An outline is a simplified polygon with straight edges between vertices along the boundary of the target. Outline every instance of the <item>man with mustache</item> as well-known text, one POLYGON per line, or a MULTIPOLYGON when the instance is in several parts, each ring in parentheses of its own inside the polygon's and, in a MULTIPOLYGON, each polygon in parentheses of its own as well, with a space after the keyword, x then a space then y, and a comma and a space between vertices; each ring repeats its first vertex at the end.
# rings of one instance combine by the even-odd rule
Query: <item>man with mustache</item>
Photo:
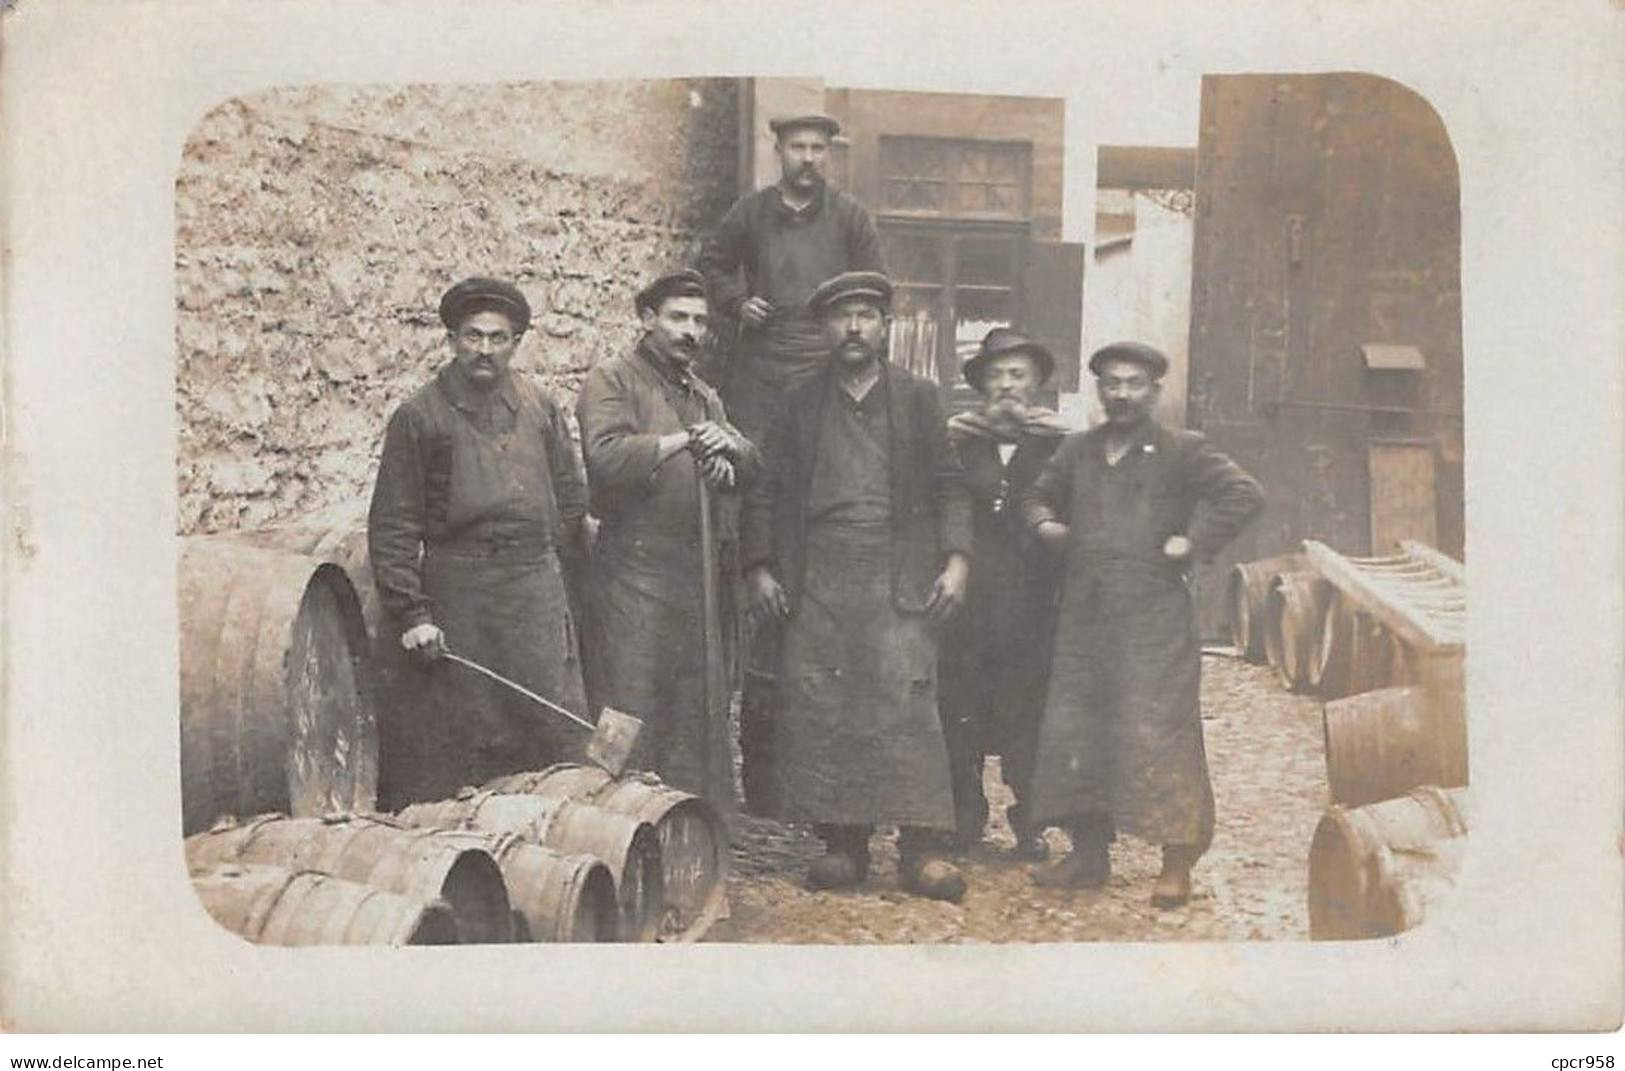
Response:
POLYGON ((658 773, 668 784, 701 795, 726 814, 733 809, 733 775, 726 721, 712 722, 705 707, 703 606, 698 481, 703 479, 716 493, 711 500, 717 532, 729 515, 720 503, 757 474, 757 448, 728 422, 719 395, 693 372, 708 336, 710 320, 703 276, 685 269, 660 277, 638 293, 634 302, 644 333, 632 352, 594 365, 586 378, 577 406, 593 513, 602 521, 593 550, 593 696, 645 721, 631 765, 658 773))
MULTIPOLYGON (((829 116, 808 113, 770 120, 781 173, 778 183, 738 199, 705 244, 698 263, 707 278, 714 307, 740 324, 732 365, 723 376, 722 391, 729 413, 749 438, 764 444, 789 391, 818 375, 826 366, 828 351, 822 327, 807 305, 810 294, 824 280, 849 270, 883 271, 879 236, 871 215, 855 199, 826 185, 825 170, 839 123, 829 116)), ((775 622, 758 622, 745 679, 741 723, 746 799, 763 810, 771 806, 759 773, 766 769, 765 730, 775 698, 779 632, 775 622)))
POLYGON ((828 348, 826 372, 793 392, 768 451, 769 473, 747 492, 742 544, 755 613, 785 622, 781 669, 783 700, 771 723, 775 814, 786 821, 814 823, 827 848, 805 877, 811 889, 852 887, 868 876, 870 835, 878 822, 898 824, 901 886, 927 897, 957 901, 965 891, 964 877, 941 854, 954 818, 946 751, 938 709, 936 631, 963 603, 968 572, 970 511, 960 468, 949 444, 937 386, 884 361, 892 288, 885 276, 871 271, 837 275, 813 292, 808 304, 822 319, 828 348))
POLYGON ((450 287, 438 305, 453 358, 390 417, 369 511, 368 537, 371 568, 387 618, 380 654, 393 684, 380 719, 394 718, 381 734, 381 795, 388 807, 448 796, 463 785, 569 758, 580 750, 571 730, 498 685, 437 657, 448 647, 578 712, 586 713, 580 663, 561 562, 572 563, 579 552, 586 498, 574 447, 559 408, 541 391, 509 367, 532 316, 524 294, 507 282, 477 276, 450 287))
POLYGON ((1211 842, 1215 818, 1199 713, 1200 649, 1188 581, 1193 561, 1210 559, 1263 507, 1263 494, 1256 481, 1197 432, 1164 428, 1150 416, 1169 362, 1161 352, 1142 343, 1122 342, 1099 349, 1088 360, 1106 416, 1104 424, 1065 439, 1024 497, 1023 514, 1037 537, 1065 559, 1064 578, 1030 818, 1067 827, 1074 845, 1069 856, 1034 875, 1038 884, 1069 888, 1099 888, 1110 878, 1109 844, 1118 829, 1162 846, 1162 867, 1151 896, 1156 907, 1175 907, 1191 898, 1191 868, 1211 842))
POLYGON ((1068 431, 1055 412, 1036 405, 1037 394, 1053 372, 1054 360, 1048 349, 1012 328, 989 330, 976 354, 966 360, 961 373, 981 397, 982 406, 950 417, 947 430, 963 467, 972 504, 974 563, 964 610, 951 621, 943 638, 940 675, 942 713, 953 778, 959 849, 979 843, 989 809, 981 786, 984 756, 999 754, 1003 779, 1017 797, 1006 816, 1017 838, 1016 852, 1019 858, 1043 860, 1048 850, 1040 829, 1030 821, 1031 780, 1053 639, 1055 599, 1061 577, 1054 558, 1036 539, 1021 518, 1020 500, 1068 431))

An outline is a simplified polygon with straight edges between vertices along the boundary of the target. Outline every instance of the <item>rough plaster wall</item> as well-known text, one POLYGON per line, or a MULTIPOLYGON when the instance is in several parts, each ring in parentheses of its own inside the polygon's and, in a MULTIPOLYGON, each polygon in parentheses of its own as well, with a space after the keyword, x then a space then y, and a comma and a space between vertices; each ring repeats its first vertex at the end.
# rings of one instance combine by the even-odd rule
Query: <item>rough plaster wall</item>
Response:
POLYGON ((227 102, 205 117, 186 144, 177 182, 177 303, 180 532, 250 527, 282 520, 367 493, 388 412, 433 374, 448 352, 434 308, 444 287, 469 274, 495 274, 518 282, 537 315, 514 363, 570 406, 587 367, 627 347, 637 335, 630 295, 653 274, 690 261, 706 228, 723 212, 736 190, 736 94, 727 79, 512 87, 303 88, 227 102))

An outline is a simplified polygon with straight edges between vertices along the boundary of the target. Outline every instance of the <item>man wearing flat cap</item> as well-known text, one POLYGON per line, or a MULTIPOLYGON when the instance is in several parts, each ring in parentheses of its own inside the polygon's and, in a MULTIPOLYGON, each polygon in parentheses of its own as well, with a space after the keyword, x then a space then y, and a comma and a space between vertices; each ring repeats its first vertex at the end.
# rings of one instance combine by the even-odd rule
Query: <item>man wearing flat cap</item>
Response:
POLYGON ((509 368, 531 319, 530 305, 510 283, 476 276, 447 290, 438 308, 452 355, 431 380, 397 408, 388 423, 368 519, 370 564, 387 618, 385 647, 394 664, 392 700, 381 715, 400 719, 398 730, 382 733, 381 794, 389 807, 450 795, 463 785, 573 757, 580 748, 569 727, 544 717, 506 689, 436 656, 449 648, 581 714, 586 710, 574 622, 566 598, 563 568, 578 555, 586 498, 576 455, 561 411, 538 387, 509 368))
MULTIPOLYGON (((747 436, 763 444, 788 392, 824 371, 829 353, 821 325, 808 307, 808 296, 825 280, 849 270, 883 271, 880 241, 872 217, 854 198, 827 186, 824 174, 833 138, 840 132, 837 120, 823 114, 780 116, 769 121, 782 174, 777 184, 739 198, 704 245, 699 263, 708 281, 714 309, 738 321, 740 330, 731 367, 723 374, 722 392, 730 414, 747 436)), ((772 622, 760 622, 752 642, 741 716, 742 744, 746 752, 746 796, 754 803, 759 792, 751 757, 760 753, 760 729, 774 702, 779 632, 772 622)))
POLYGON ((724 503, 757 474, 760 464, 757 448, 728 422, 720 397, 694 371, 709 332, 709 314, 703 276, 686 269, 660 277, 635 296, 634 306, 645 332, 631 353, 596 364, 587 376, 577 406, 593 512, 602 522, 594 549, 593 635, 600 646, 594 657, 594 698, 645 721, 631 765, 658 773, 668 784, 701 795, 725 813, 733 808, 733 775, 726 721, 713 721, 706 709, 703 594, 699 480, 710 486, 713 530, 721 534, 730 514, 724 503))
POLYGON ((976 353, 966 360, 961 373, 979 395, 981 406, 955 414, 948 422, 948 432, 964 471, 972 506, 974 563, 965 608, 948 625, 942 641, 941 704, 953 776, 959 848, 979 843, 989 811, 981 781, 985 756, 1000 755, 1002 778, 1017 798, 1006 814, 1017 841, 1017 857, 1042 861, 1048 851, 1040 829, 1030 821, 1031 783, 1054 633, 1055 599, 1060 577, 1055 557, 1041 545, 1021 517, 1020 500, 1068 432, 1056 413, 1037 404, 1038 393, 1054 371, 1054 358, 1045 346, 1010 327, 989 330, 976 353))
POLYGON ((827 849, 806 874, 810 888, 854 887, 868 876, 870 836, 876 823, 900 826, 901 886, 931 898, 958 900, 965 891, 964 878, 941 854, 953 827, 953 802, 938 702, 936 632, 963 603, 969 566, 970 506, 946 429, 937 386, 885 361, 891 285, 879 272, 850 272, 823 283, 808 299, 826 334, 825 372, 792 392, 767 453, 770 474, 748 491, 741 544, 755 613, 785 621, 781 667, 782 699, 772 721, 772 810, 783 820, 814 824, 827 849))
POLYGON ((1163 353, 1137 342, 1106 346, 1089 358, 1106 422, 1065 440, 1024 497, 1024 516, 1037 537, 1064 559, 1064 579, 1033 794, 1032 820, 1066 826, 1074 845, 1071 855, 1034 875, 1041 886, 1099 888, 1110 878, 1109 844, 1118 830, 1162 846, 1162 867, 1151 896, 1156 907, 1175 907, 1191 897, 1191 868, 1212 841, 1214 810, 1199 713, 1200 650, 1188 580, 1194 561, 1211 559, 1263 506, 1262 491, 1256 481, 1197 432, 1163 428, 1151 416, 1168 363, 1163 353))

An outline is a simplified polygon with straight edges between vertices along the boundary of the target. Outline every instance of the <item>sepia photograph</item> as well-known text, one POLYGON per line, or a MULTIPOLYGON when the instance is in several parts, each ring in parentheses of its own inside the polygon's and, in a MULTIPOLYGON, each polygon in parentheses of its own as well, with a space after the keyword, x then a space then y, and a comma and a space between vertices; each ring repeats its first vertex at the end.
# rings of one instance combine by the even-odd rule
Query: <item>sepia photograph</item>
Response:
MULTIPOLYGON (((724 6, 636 21, 590 5, 475 5, 440 56, 428 5, 355 5, 327 26, 316 4, 208 24, 202 3, 115 16, 158 54, 191 42, 199 69, 110 75, 23 125, 8 154, 6 797, 4 898, 22 922, 0 945, 0 1022, 25 1029, 1616 1029, 1620 1010, 1619 491, 1618 245, 1587 245, 1584 294, 1485 245, 1620 230, 1620 190, 1601 175, 1587 221, 1529 173, 1563 151, 1620 166, 1618 146, 1585 149, 1573 110, 1552 145, 1511 140, 1534 96, 1439 64, 1462 32, 1502 69, 1585 98, 1553 59, 1517 68, 1514 35, 1425 19, 1410 43, 1388 17, 1313 4, 1225 45, 1194 8, 945 12, 939 52, 878 62, 940 9, 904 4, 867 14, 852 56, 787 55, 770 4, 730 38, 724 6), (109 943, 70 900, 37 899, 39 875, 82 854, 128 875, 123 906, 149 922, 109 943), (1578 333, 1559 357, 1530 353, 1521 299, 1578 333), (73 421, 72 387, 45 374, 50 353, 81 354, 96 415, 73 421), (72 197, 47 182, 51 130, 88 149, 72 197), (54 319, 74 276, 104 288, 83 326, 54 319), (1520 956, 1553 1002, 1520 1001, 1495 978, 1520 956), (1556 480, 1565 435, 1583 436, 1594 472, 1556 480), (87 997, 133 971, 160 981, 92 1008, 87 997), (363 975, 396 1006, 356 1007, 338 994, 363 975), (292 1002, 276 1014, 245 998, 261 975, 292 1002), (118 159, 131 162, 118 199, 94 194, 118 159), (1343 19, 1370 40, 1295 32, 1343 19), (430 992, 456 977, 460 998, 431 1010, 430 992), (747 1013, 754 979, 780 1003, 747 1013)), ((55 82, 43 59, 91 32, 106 4, 7 12, 8 126, 55 82)), ((1596 4, 1593 65, 1621 43, 1619 9, 1596 4)), ((1571 41, 1550 4, 1528 22, 1571 41)), ((1597 134, 1621 128, 1617 91, 1597 134)))

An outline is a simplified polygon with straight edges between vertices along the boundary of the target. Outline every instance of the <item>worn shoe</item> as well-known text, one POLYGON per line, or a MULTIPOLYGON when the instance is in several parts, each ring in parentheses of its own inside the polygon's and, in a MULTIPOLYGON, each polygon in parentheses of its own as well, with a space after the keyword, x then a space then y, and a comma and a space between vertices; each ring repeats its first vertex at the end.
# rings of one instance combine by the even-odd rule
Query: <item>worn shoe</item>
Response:
POLYGON ((1048 888, 1093 889, 1103 887, 1110 879, 1110 860, 1108 844, 1104 841, 1083 840, 1075 842, 1073 850, 1063 859, 1035 870, 1032 877, 1034 884, 1048 888))
POLYGON ((813 891, 856 887, 867 877, 867 859, 861 859, 845 852, 832 850, 812 862, 805 879, 805 886, 813 891))
POLYGON ((1192 893, 1191 871, 1195 861, 1194 854, 1187 849, 1174 847, 1165 847, 1163 851, 1163 862, 1162 869, 1154 885, 1151 900, 1153 907, 1165 909, 1181 906, 1190 900, 1192 893))
POLYGON ((901 885, 905 890, 927 898, 958 903, 963 898, 967 888, 965 879, 958 867, 944 859, 928 858, 922 861, 904 863, 900 870, 901 885))

